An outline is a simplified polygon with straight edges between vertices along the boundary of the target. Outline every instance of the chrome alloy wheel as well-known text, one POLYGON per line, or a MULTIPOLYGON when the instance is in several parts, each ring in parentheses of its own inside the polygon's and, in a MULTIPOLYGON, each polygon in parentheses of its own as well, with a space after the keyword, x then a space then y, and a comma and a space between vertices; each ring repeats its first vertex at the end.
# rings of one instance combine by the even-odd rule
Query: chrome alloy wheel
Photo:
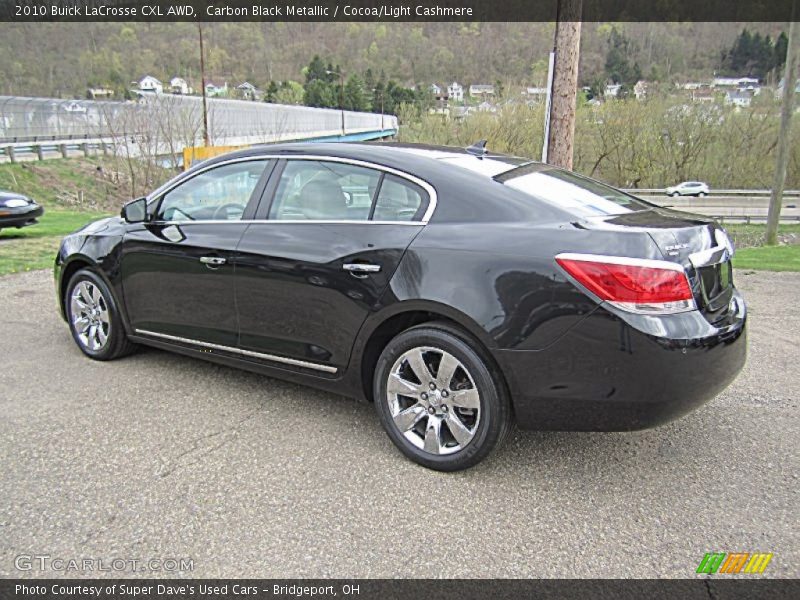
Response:
POLYGON ((90 281, 84 280, 77 284, 72 292, 70 310, 72 321, 72 326, 81 344, 90 351, 96 352, 102 349, 107 343, 111 328, 108 306, 106 301, 97 285, 90 281))
POLYGON ((387 381, 387 400, 394 423, 404 437, 416 447, 434 455, 445 455, 454 453, 462 449, 473 439, 480 421, 480 395, 472 377, 464 365, 453 355, 441 349, 430 347, 415 347, 402 354, 393 365, 387 381))

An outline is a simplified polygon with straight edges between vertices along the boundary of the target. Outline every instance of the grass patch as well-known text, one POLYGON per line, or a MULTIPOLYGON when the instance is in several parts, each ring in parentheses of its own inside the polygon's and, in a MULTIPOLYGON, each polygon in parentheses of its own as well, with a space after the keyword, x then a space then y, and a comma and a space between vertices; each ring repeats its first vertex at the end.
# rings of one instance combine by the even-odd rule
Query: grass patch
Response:
MULTIPOLYGON (((765 240, 766 228, 766 224, 732 224, 724 223, 723 226, 729 234, 737 249, 739 249, 762 246, 765 240)), ((779 240, 789 243, 793 243, 796 238, 800 237, 800 224, 790 223, 792 224, 780 224, 778 230, 778 236, 779 240)))
POLYGON ((47 211, 37 224, 19 229, 3 229, 0 233, 0 275, 15 273, 52 267, 60 243, 63 237, 93 220, 108 215, 96 212, 55 210, 47 211))
POLYGON ((12 190, 30 197, 41 204, 50 205, 59 204, 66 208, 86 209, 113 201, 116 205, 119 199, 124 198, 126 191, 118 182, 111 181, 110 177, 114 176, 113 164, 108 158, 95 157, 87 158, 56 159, 40 162, 26 162, 0 165, 0 189, 12 190), (83 206, 74 206, 80 202, 82 197, 83 206))
POLYGON ((800 245, 787 245, 783 246, 768 246, 738 249, 734 257, 733 262, 734 267, 738 269, 777 271, 800 271, 800 245))

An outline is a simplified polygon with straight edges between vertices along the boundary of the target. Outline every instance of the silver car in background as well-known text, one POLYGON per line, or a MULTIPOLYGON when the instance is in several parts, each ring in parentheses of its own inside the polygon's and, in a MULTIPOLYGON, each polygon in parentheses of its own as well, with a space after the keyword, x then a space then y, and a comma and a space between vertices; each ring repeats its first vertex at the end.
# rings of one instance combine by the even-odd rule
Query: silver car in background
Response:
POLYGON ((666 188, 666 194, 671 197, 680 196, 694 196, 703 197, 709 194, 709 187, 706 183, 695 181, 684 181, 674 186, 666 188))

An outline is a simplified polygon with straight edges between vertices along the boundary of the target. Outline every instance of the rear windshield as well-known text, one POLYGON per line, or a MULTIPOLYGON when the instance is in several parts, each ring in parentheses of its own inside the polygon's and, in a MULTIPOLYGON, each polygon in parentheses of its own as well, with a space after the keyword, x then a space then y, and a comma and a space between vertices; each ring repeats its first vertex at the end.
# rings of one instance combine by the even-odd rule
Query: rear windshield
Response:
POLYGON ((653 205, 600 182, 570 172, 557 169, 541 164, 535 164, 521 167, 497 176, 496 180, 508 186, 521 191, 535 198, 567 210, 579 216, 586 217, 602 215, 613 215, 653 209, 653 205))

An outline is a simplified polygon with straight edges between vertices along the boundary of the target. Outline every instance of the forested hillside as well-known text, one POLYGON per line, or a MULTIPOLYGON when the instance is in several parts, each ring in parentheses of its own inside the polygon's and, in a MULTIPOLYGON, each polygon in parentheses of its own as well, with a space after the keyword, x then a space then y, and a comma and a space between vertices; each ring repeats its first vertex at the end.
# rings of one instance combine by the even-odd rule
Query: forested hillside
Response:
MULTIPOLYGON (((303 80, 302 69, 315 54, 340 65, 345 74, 370 70, 404 84, 437 82, 489 83, 542 85, 545 77, 548 53, 553 41, 553 23, 212 23, 204 25, 208 75, 233 82, 248 81, 265 88, 270 81, 303 80)), ((146 73, 164 79, 178 75, 197 85, 199 78, 198 30, 195 24, 102 23, 24 24, 2 23, 0 29, 0 94, 82 96, 88 86, 109 87, 120 93, 146 73)), ((782 24, 701 23, 586 23, 583 30, 580 77, 582 85, 590 85, 606 77, 609 45, 624 40, 621 51, 646 79, 664 81, 704 77, 731 70, 761 70, 770 62, 742 62, 742 45, 732 54, 743 27, 776 41, 782 24)))

